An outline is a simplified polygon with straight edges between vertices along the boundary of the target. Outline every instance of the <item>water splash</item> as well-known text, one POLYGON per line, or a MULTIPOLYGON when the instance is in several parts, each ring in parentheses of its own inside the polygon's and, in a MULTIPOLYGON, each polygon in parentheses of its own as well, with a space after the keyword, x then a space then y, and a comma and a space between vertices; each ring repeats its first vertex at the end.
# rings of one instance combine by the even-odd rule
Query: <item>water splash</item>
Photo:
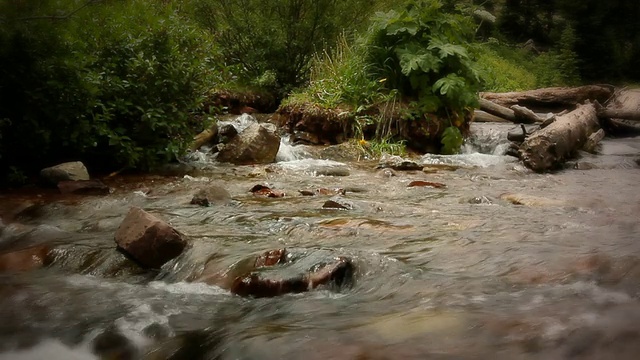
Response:
POLYGON ((281 138, 279 151, 276 156, 276 162, 286 162, 305 159, 310 157, 310 155, 305 149, 302 145, 295 146, 291 144, 289 134, 281 138))

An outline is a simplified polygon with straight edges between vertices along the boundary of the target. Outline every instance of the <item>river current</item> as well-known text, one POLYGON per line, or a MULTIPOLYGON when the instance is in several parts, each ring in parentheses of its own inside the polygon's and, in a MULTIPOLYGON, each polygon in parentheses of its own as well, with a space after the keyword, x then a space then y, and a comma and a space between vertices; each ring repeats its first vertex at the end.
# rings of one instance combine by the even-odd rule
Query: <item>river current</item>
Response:
POLYGON ((377 171, 377 161, 323 157, 317 148, 282 144, 277 163, 266 166, 233 166, 211 162, 207 156, 195 154, 190 161, 199 169, 187 176, 123 176, 106 180, 115 191, 105 196, 60 196, 43 190, 0 194, 5 226, 0 235, 0 246, 24 246, 48 242, 54 247, 52 263, 40 270, 0 274, 0 359, 500 359, 636 359, 640 357, 640 173, 640 138, 605 139, 600 155, 584 155, 566 169, 552 174, 533 174, 513 158, 501 155, 507 145, 506 131, 513 126, 500 124, 474 124, 463 154, 452 156, 427 155, 413 160, 425 165, 425 171, 377 171), (321 260, 343 255, 353 260, 356 269, 352 286, 340 289, 322 288, 300 294, 258 299, 238 297, 221 288, 194 281, 205 271, 223 271, 266 250, 287 248, 302 270, 321 260), (115 249, 114 234, 130 206, 137 206, 167 221, 190 239, 191 247, 159 271, 143 271, 115 249), (231 204, 207 207, 189 205, 195 190, 212 184, 225 188, 232 196, 231 204), (344 188, 353 210, 323 209, 327 196, 302 196, 298 190, 344 188), (258 183, 286 192, 283 198, 257 198, 248 191, 258 183), (443 183, 445 188, 407 187, 415 179, 443 183))

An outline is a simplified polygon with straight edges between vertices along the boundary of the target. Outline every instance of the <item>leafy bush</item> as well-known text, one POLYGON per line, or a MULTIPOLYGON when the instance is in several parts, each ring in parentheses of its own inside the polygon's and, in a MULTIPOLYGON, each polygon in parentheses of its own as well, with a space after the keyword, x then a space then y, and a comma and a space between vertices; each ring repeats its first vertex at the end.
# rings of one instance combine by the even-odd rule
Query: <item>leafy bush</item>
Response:
MULTIPOLYGON (((125 2, 109 2, 89 7, 67 19, 58 21, 10 21, 0 31, 0 85, 0 132, 0 168, 14 166, 29 170, 36 170, 52 162, 79 158, 103 170, 124 166, 149 168, 182 152, 193 133, 189 120, 192 111, 197 111, 205 89, 219 78, 214 72, 216 51, 206 34, 176 15, 172 7, 136 0, 125 2)), ((76 4, 70 0, 62 4, 76 4)), ((16 13, 16 19, 25 15, 16 13)))
POLYGON ((371 30, 369 60, 373 64, 375 74, 390 89, 397 89, 401 95, 415 100, 417 109, 421 114, 434 113, 448 117, 456 113, 461 114, 467 109, 477 106, 477 92, 480 82, 479 73, 467 49, 473 38, 473 27, 470 18, 457 14, 443 12, 441 1, 410 1, 403 10, 376 14, 371 30))
POLYGON ((314 53, 323 49, 332 47, 339 34, 344 31, 357 29, 360 24, 364 23, 379 0, 352 0, 348 1, 322 0, 309 1, 275 0, 266 1, 260 0, 231 1, 227 0, 196 0, 194 14, 205 27, 209 29, 221 46, 227 63, 233 67, 240 81, 255 84, 270 85, 272 89, 284 94, 293 88, 304 84, 308 79, 310 62, 314 53), (273 80, 265 84, 264 79, 273 80))
POLYGON ((366 52, 362 44, 351 44, 344 33, 338 39, 335 47, 331 50, 325 50, 321 53, 315 54, 311 62, 310 71, 310 80, 308 85, 303 91, 295 92, 284 102, 309 101, 327 108, 332 108, 346 104, 356 109, 376 102, 381 96, 381 84, 368 75, 370 66, 366 61, 366 52))

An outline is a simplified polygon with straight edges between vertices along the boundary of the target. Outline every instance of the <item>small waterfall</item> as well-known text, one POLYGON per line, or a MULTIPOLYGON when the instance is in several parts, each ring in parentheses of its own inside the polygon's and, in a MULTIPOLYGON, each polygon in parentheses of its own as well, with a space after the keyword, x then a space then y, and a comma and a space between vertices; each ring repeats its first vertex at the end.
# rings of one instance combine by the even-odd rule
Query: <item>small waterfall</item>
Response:
POLYGON ((289 135, 286 135, 281 138, 279 151, 276 156, 276 162, 286 162, 305 159, 310 157, 309 153, 305 150, 303 145, 295 146, 291 144, 289 135))
POLYGON ((481 123, 483 124, 472 124, 472 134, 465 142, 461 150, 461 154, 471 154, 476 153, 494 155, 503 155, 508 147, 510 142, 507 138, 507 132, 513 128, 512 124, 481 123))
POLYGON ((455 155, 442 155, 426 154, 419 161, 424 165, 449 165, 467 167, 488 167, 516 161, 516 159, 509 156, 504 155, 510 143, 507 137, 507 132, 513 128, 512 124, 483 123, 481 124, 472 124, 472 135, 466 140, 461 149, 461 154, 455 155))

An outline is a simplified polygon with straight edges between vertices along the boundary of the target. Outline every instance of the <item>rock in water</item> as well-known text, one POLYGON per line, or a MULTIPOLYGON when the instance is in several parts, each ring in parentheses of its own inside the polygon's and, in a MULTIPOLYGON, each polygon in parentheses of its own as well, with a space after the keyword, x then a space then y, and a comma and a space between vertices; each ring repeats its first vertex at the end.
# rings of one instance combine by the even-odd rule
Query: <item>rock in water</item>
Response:
POLYGON ((151 268, 158 268, 167 262, 181 254, 187 243, 181 234, 165 222, 137 207, 132 207, 119 227, 115 235, 115 240, 119 248, 129 255, 143 266, 151 268))
POLYGON ((228 191, 221 187, 217 186, 212 186, 207 188, 199 190, 193 197, 191 201, 191 204, 204 206, 207 207, 215 204, 222 205, 228 204, 231 201, 231 197, 228 191))
POLYGON ((390 169, 401 171, 422 170, 423 166, 420 165, 413 161, 405 159, 399 156, 385 154, 380 158, 378 166, 375 168, 380 169, 392 168, 390 169))
POLYGON ((325 202, 322 207, 325 209, 335 209, 348 210, 352 210, 355 208, 354 204, 340 196, 335 196, 325 202))
POLYGON ((62 194, 69 194, 94 195, 106 195, 110 193, 111 189, 106 185, 99 180, 79 180, 75 181, 62 181, 58 182, 57 186, 62 194))
POLYGON ((5 272, 20 272, 38 269, 49 264, 51 260, 50 255, 51 248, 46 244, 42 244, 24 249, 0 254, 0 273, 5 272))
POLYGON ((40 175, 46 182, 53 185, 57 185, 61 181, 66 181, 89 180, 90 178, 87 170, 85 166, 82 162, 76 161, 78 162, 69 162, 46 168, 41 170, 40 175))
POLYGON ((235 137, 220 150, 217 158, 219 161, 242 165, 271 163, 274 162, 280 146, 280 138, 276 131, 275 125, 269 124, 261 124, 255 123, 250 125, 243 131, 235 137))

